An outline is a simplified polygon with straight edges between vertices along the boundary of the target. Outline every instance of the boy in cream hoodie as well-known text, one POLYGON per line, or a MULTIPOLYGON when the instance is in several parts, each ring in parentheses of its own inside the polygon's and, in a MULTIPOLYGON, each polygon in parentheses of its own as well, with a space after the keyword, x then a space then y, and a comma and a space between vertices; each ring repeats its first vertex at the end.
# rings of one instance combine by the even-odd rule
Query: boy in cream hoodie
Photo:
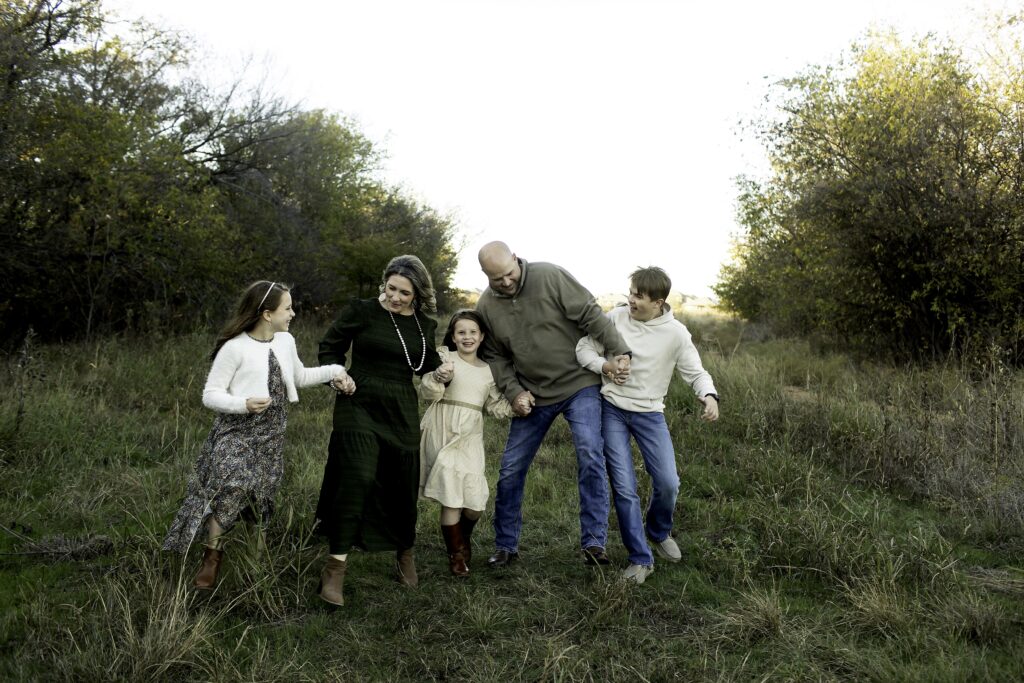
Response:
POLYGON ((664 559, 675 563, 681 559, 681 552, 671 535, 672 518, 679 487, 674 448, 664 415, 664 402, 674 369, 691 386, 704 406, 702 420, 713 421, 718 419, 718 396, 711 377, 704 369, 686 326, 675 319, 665 302, 672 282, 662 268, 640 268, 631 274, 628 306, 620 306, 606 314, 632 353, 630 368, 620 370, 617 363, 608 359, 601 344, 587 335, 576 344, 577 359, 582 366, 602 376, 602 429, 605 453, 621 535, 629 553, 629 565, 623 577, 641 584, 653 570, 653 556, 645 536, 664 559), (652 480, 652 496, 645 515, 641 511, 630 445, 630 437, 636 440, 646 469, 652 480))

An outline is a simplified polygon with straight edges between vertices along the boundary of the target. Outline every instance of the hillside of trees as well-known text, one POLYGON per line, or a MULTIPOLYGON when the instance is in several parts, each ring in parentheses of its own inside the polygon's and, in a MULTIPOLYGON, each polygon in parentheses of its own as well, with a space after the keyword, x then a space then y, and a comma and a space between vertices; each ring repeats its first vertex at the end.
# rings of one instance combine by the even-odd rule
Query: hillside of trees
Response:
POLYGON ((873 35, 854 45, 838 63, 812 68, 774 85, 770 110, 755 125, 772 161, 768 178, 741 178, 738 206, 739 237, 735 261, 724 268, 716 291, 728 308, 749 319, 767 321, 779 332, 813 338, 865 357, 904 360, 931 360, 954 355, 990 366, 994 363, 1024 364, 1024 80, 1019 17, 1002 18, 980 55, 930 36, 911 43, 891 35, 873 35))
POLYGON ((457 262, 452 220, 375 177, 381 152, 350 122, 335 112, 299 109, 242 73, 233 85, 218 89, 203 83, 191 61, 194 49, 186 36, 141 22, 127 26, 107 14, 98 0, 1 0, 0 5, 0 239, 5 247, 0 253, 0 344, 17 343, 31 326, 45 340, 81 338, 115 331, 173 329, 222 319, 229 302, 249 280, 267 278, 296 284, 295 298, 305 311, 327 309, 350 296, 365 296, 375 291, 383 264, 396 253, 417 253, 432 272, 442 308, 449 306, 449 283, 457 262))

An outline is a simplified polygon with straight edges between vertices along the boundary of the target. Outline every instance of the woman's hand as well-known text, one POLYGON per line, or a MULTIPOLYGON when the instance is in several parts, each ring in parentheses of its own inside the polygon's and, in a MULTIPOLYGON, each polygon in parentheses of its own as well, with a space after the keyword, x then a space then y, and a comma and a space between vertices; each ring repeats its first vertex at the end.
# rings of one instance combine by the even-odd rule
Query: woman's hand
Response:
POLYGON ((272 399, 268 397, 251 397, 246 399, 246 408, 249 413, 261 413, 267 409, 272 403, 272 399))
POLYGON ((449 360, 440 365, 438 368, 433 371, 434 379, 443 384, 451 381, 454 375, 454 363, 449 360))
POLYGON ((331 380, 329 384, 336 392, 351 395, 355 392, 356 388, 354 380, 346 373, 340 373, 331 380))

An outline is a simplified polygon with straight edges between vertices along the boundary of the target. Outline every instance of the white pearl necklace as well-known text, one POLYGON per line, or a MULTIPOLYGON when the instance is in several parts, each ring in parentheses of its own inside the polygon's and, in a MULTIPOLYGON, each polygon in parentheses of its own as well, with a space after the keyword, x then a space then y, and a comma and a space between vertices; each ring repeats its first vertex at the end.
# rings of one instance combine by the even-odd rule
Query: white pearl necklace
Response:
POLYGON ((423 352, 418 366, 413 367, 406 344, 399 329, 392 312, 388 310, 389 315, 393 324, 402 346, 408 365, 414 372, 418 372, 423 366, 425 361, 426 347, 425 337, 415 312, 413 312, 413 317, 417 325, 421 338, 423 352))

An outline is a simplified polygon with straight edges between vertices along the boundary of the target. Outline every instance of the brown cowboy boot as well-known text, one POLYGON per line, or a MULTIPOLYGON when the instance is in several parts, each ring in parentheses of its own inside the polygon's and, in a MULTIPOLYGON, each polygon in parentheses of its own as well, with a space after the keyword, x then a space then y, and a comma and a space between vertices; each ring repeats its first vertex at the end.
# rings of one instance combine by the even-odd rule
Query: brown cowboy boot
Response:
POLYGON ((457 523, 452 525, 442 525, 441 529, 448 555, 450 572, 455 576, 462 578, 468 577, 469 571, 464 555, 464 540, 462 536, 460 525, 457 523))
POLYGON ((347 567, 347 561, 328 556, 326 563, 322 571, 318 594, 320 598, 326 602, 336 606, 344 606, 343 590, 344 580, 347 567))
POLYGON ((475 526, 479 520, 479 517, 475 519, 470 519, 462 515, 459 522, 461 529, 463 541, 463 553, 467 567, 470 565, 472 554, 471 536, 475 526))
POLYGON ((207 591, 214 590, 223 556, 223 550, 205 546, 201 566, 195 578, 193 586, 197 590, 207 591))
POLYGON ((396 556, 398 580, 408 587, 417 587, 418 581, 412 547, 408 549, 397 551, 396 556))

